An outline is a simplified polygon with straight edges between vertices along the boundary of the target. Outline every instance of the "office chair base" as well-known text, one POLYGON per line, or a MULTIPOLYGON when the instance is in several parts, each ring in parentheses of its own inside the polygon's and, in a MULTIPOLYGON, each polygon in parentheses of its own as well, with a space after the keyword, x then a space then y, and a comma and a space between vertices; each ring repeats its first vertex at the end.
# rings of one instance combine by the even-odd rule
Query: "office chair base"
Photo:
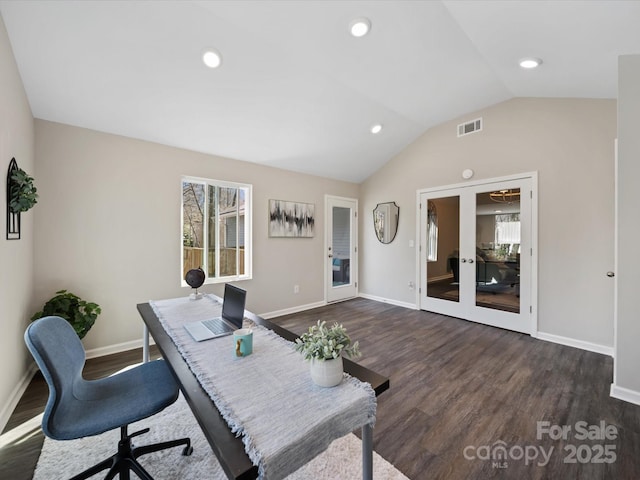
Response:
POLYGON ((149 432, 148 428, 131 434, 127 434, 127 426, 121 427, 121 438, 118 444, 118 449, 117 453, 79 474, 69 480, 84 480, 104 470, 109 470, 104 480, 109 480, 114 479, 118 475, 120 480, 130 480, 130 471, 133 471, 138 478, 145 480, 153 480, 153 478, 142 466, 136 459, 142 455, 182 445, 185 445, 181 455, 188 456, 192 454, 193 449, 189 438, 183 438, 165 442, 137 447, 132 446, 131 438, 149 432))

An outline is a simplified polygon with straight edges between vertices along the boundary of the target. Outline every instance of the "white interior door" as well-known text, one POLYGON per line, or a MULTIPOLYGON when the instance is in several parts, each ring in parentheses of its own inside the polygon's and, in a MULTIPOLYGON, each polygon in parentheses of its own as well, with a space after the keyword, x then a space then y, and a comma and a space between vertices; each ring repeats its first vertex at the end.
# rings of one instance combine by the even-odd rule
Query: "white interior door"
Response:
POLYGON ((533 282, 533 222, 532 211, 533 185, 531 177, 420 192, 420 270, 421 274, 420 305, 422 309, 525 333, 534 334, 536 327, 532 300, 533 282))
POLYGON ((357 245, 357 200, 339 197, 326 196, 326 210, 327 214, 326 225, 326 256, 325 267, 326 302, 333 302, 355 297, 357 293, 357 276, 358 268, 357 245))

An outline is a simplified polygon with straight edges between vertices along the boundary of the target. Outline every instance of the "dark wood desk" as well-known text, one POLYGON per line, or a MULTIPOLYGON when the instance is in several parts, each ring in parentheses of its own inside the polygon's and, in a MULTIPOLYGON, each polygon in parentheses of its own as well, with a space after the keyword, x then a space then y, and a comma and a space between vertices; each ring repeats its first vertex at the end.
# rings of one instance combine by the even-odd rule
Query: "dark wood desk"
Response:
MULTIPOLYGON (((218 460, 228 478, 238 480, 258 478, 258 467, 253 465, 246 453, 241 439, 234 435, 210 398, 191 371, 170 337, 163 328, 149 303, 136 305, 145 325, 145 345, 144 360, 148 361, 148 333, 152 336, 157 346, 176 379, 185 398, 218 460)), ((343 358, 345 371, 351 375, 371 385, 377 395, 389 389, 389 379, 355 363, 343 358)), ((296 334, 250 312, 245 310, 245 318, 272 330, 284 338, 291 341, 298 337, 296 334)), ((368 426, 362 429, 363 437, 363 451, 372 451, 372 429, 368 426)), ((371 468, 371 458, 365 460, 364 469, 371 468)))

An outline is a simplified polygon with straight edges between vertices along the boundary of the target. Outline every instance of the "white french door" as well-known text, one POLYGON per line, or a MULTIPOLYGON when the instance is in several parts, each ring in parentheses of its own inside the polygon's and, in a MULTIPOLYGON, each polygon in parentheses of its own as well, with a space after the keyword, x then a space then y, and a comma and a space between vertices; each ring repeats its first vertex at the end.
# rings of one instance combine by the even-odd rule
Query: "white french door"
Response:
POLYGON ((357 293, 357 276, 358 268, 357 245, 357 200, 339 197, 325 196, 326 225, 325 242, 326 247, 325 268, 326 302, 335 302, 355 297, 357 293))
POLYGON ((532 198, 535 183, 532 177, 503 180, 419 191, 420 213, 420 308, 426 310, 529 334, 537 334, 532 293, 535 289, 533 262, 533 243, 535 224, 532 198))

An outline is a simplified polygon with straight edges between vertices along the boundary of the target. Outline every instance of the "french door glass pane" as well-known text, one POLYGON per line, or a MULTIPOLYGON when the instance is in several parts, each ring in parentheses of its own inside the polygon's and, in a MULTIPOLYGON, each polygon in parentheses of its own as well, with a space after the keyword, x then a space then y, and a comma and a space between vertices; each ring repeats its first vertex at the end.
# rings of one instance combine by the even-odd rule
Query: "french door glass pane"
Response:
POLYGON ((333 214, 332 233, 332 256, 333 286, 347 285, 351 283, 350 278, 351 244, 351 209, 349 208, 334 206, 332 210, 333 214))
POLYGON ((454 302, 459 302, 459 263, 460 221, 460 196, 452 196, 432 199, 429 200, 427 208, 437 213, 437 221, 426 221, 426 236, 427 242, 435 242, 436 246, 430 243, 427 246, 427 252, 434 252, 428 256, 426 268, 427 276, 426 295, 433 298, 437 298, 454 302), (432 257, 436 260, 428 260, 432 257), (437 228, 437 232, 432 231, 437 228))
POLYGON ((520 188, 478 193, 476 197, 476 278, 475 301, 476 306, 517 313, 520 311, 520 246, 521 242, 520 231, 520 188))

